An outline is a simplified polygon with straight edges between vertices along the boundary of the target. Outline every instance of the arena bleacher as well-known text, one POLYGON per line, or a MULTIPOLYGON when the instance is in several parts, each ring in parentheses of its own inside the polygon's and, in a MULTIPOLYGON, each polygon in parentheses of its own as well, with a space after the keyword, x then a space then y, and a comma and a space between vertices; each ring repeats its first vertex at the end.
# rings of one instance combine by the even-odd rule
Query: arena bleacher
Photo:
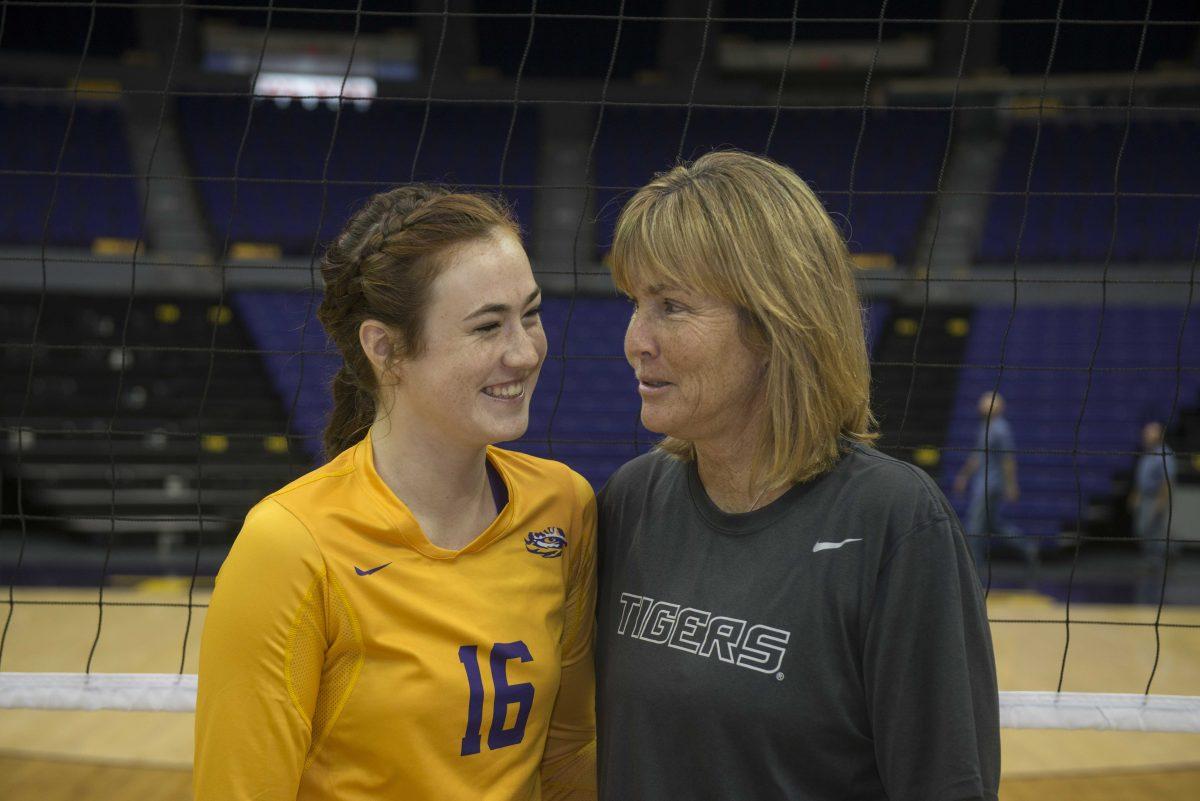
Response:
POLYGON ((1200 141, 1200 121, 1170 117, 1129 123, 1111 116, 1097 120, 1075 121, 1053 118, 1042 124, 1024 118, 1008 129, 995 190, 1003 194, 992 198, 978 255, 981 262, 1010 262, 1017 258, 1018 243, 1022 260, 1061 263, 1123 262, 1128 263, 1186 262, 1193 258, 1196 220, 1200 218, 1200 162, 1195 158, 1196 142, 1200 141))
MULTIPOLYGON (((974 310, 963 362, 970 365, 1008 365, 1003 371, 993 367, 965 367, 959 371, 946 443, 942 482, 948 493, 955 473, 974 447, 979 424, 977 401, 984 392, 998 390, 1004 397, 1018 447, 1032 452, 1017 454, 1022 495, 1009 514, 1024 533, 1042 538, 1047 546, 1056 545, 1059 535, 1105 516, 1116 478, 1131 471, 1134 459, 1128 454, 1140 448, 1141 427, 1148 421, 1178 420, 1182 411, 1200 405, 1200 372, 1178 369, 1193 364, 1192 354, 1200 352, 1200 321, 1187 318, 1179 307, 1130 307, 1112 308, 1044 306, 1018 309, 1010 319, 1011 307, 985 305, 974 310)), ((960 515, 965 513, 965 499, 956 499, 960 515)))
POLYGON ((61 245, 90 247, 97 238, 133 239, 138 235, 140 210, 120 108, 110 103, 82 102, 72 108, 69 104, 0 99, 0 243, 11 245, 61 245))
POLYGON ((426 111, 424 104, 375 103, 365 111, 348 105, 340 115, 323 103, 309 109, 297 101, 281 109, 270 101, 249 102, 239 98, 187 97, 179 102, 180 123, 207 221, 216 242, 247 242, 276 244, 284 254, 307 256, 317 252, 339 231, 352 211, 369 195, 412 179, 493 190, 502 183, 524 229, 531 228, 538 135, 536 113, 526 109, 514 113, 505 107, 435 104, 426 111), (499 169, 504 154, 504 175, 499 169))
MULTIPOLYGON (((834 70, 783 102, 774 83, 736 83, 707 100, 678 93, 655 103, 657 80, 689 81, 692 67, 658 64, 662 3, 648 2, 623 29, 622 54, 610 74, 607 44, 563 69, 564 54, 616 34, 616 20, 551 16, 527 53, 525 20, 496 18, 465 81, 429 103, 396 82, 371 104, 253 97, 189 75, 163 107, 164 124, 179 137, 182 175, 173 176, 195 200, 207 250, 164 259, 222 279, 194 297, 142 294, 128 304, 125 280, 102 292, 36 292, 41 263, 157 252, 161 243, 143 217, 148 182, 136 134, 148 115, 110 88, 0 96, 0 250, 32 260, 35 279, 0 302, 3 330, 5 507, 11 510, 18 477, 30 520, 84 539, 107 536, 105 516, 118 515, 120 536, 167 529, 156 518, 191 515, 185 539, 204 528, 226 543, 251 500, 321 459, 320 436, 337 359, 315 319, 320 291, 311 269, 354 207, 373 192, 413 179, 500 191, 513 204, 535 266, 550 288, 543 314, 551 349, 520 448, 566 460, 596 485, 654 440, 637 421, 638 399, 620 348, 628 311, 624 302, 577 281, 602 274, 616 216, 632 190, 675 162, 721 146, 765 152, 795 168, 817 190, 862 266, 882 447, 929 470, 946 488, 974 444, 977 396, 1000 383, 1019 445, 1022 498, 1012 512, 1021 529, 1051 550, 1079 529, 1127 538, 1123 506, 1141 422, 1171 418, 1170 441, 1184 451, 1200 437, 1196 322, 1182 323, 1186 307, 1109 302, 1027 305, 946 293, 928 303, 938 279, 965 284, 1017 266, 1021 277, 1098 268, 1139 269, 1149 285, 1194 262, 1200 202, 1199 124, 1194 115, 1160 108, 1125 119, 1117 83, 1079 114, 1065 93, 1040 106, 1009 95, 959 99, 972 113, 954 109, 948 83, 910 95, 837 90, 834 70), (605 75, 625 89, 601 108, 593 100, 541 103, 555 80, 582 81, 599 93, 605 75), (955 216, 965 216, 966 262, 941 272, 933 240, 951 235, 955 216), (966 192, 944 191, 964 150, 994 151, 968 179, 987 180, 966 192), (568 137, 588 186, 565 182, 544 150, 568 137), (546 231, 582 219, 579 253, 545 255, 546 231), (239 254, 294 279, 240 282, 239 254), (581 214, 556 208, 573 188, 589 195, 581 214), (209 463, 244 477, 226 488, 204 470, 209 463), (534 100, 513 104, 511 89, 519 72, 534 100), (577 134, 557 130, 563 108, 576 116, 577 134), (840 103, 811 102, 823 91, 842 91, 840 103), (68 470, 63 448, 89 455, 68 470), (146 477, 166 463, 171 481, 146 477)), ((1081 25, 1064 32, 1054 69, 1082 75, 1129 68, 1128 27, 1106 33, 1081 25)), ((999 25, 996 64, 1015 76, 1038 79, 1046 64, 1046 26, 999 25)), ((759 24, 755 18, 790 15, 791 3, 763 3, 725 26, 733 43, 786 44, 789 26, 759 24)), ((876 35, 877 3, 848 3, 844 13, 864 20, 797 29, 796 42, 876 35)), ((1147 34, 1144 68, 1170 67, 1190 38, 1166 25, 1147 34)), ((915 3, 908 10, 920 21, 879 32, 885 44, 935 31, 939 3, 915 3)), ((259 10, 203 8, 199 17, 231 25, 261 24, 259 10)), ((363 33, 416 29, 420 22, 402 16, 366 18, 363 33)), ((301 29, 354 30, 346 14, 321 21, 286 10, 301 29)), ((110 31, 95 41, 101 57, 123 52, 130 34, 110 31)), ((43 25, 26 33, 29 48, 56 50, 43 25)), ((1005 4, 1005 20, 1033 12, 1019 4, 1005 4)), ((62 28, 77 51, 86 28, 62 28)))
MULTIPOLYGON (((197 674, 223 661, 218 618, 231 575, 270 606, 293 543, 286 525, 264 556, 250 536, 237 545, 248 558, 216 578, 255 503, 327 461, 322 443, 341 357, 320 325, 322 254, 356 208, 373 194, 413 180, 499 194, 512 206, 539 287, 548 348, 522 437, 499 446, 564 461, 596 489, 659 438, 641 424, 638 385, 623 352, 632 306, 611 284, 609 251, 621 206, 655 175, 719 147, 770 155, 805 178, 844 237, 856 269, 880 451, 926 473, 966 521, 971 491, 955 493, 956 477, 979 448, 981 395, 999 390, 1015 442, 1019 499, 946 552, 941 514, 914 520, 862 586, 888 592, 916 576, 959 576, 949 594, 971 601, 980 580, 999 692, 1004 799, 1195 801, 1200 777, 1200 353, 1200 7, 1195 0, 839 0, 705 0, 236 0, 167 2, 16 0, 0 4, 0 800, 182 801, 205 791, 193 782, 197 674), (1159 420, 1176 458, 1165 530, 1132 495, 1143 458, 1144 425, 1159 420)), ((374 618, 356 599, 389 593, 408 552, 385 527, 359 550, 297 542, 317 577, 284 582, 306 595, 278 652, 288 690, 321 680, 312 730, 339 731, 322 704, 348 664, 346 649, 316 650, 290 647, 350 630, 373 660, 380 640, 416 621, 437 636, 455 724, 441 750, 479 765, 517 757, 525 719, 544 652, 523 631, 441 625, 447 605, 396 602, 374 618), (529 643, 533 672, 507 649, 529 643), (490 726, 486 754, 466 747, 490 726)), ((835 507, 819 525, 819 545, 794 548, 779 574, 750 567, 767 529, 739 535, 724 576, 706 575, 695 598, 611 585, 611 560, 599 559, 598 599, 638 591, 659 599, 629 629, 645 648, 660 621, 684 637, 686 603, 710 610, 709 640, 688 666, 771 692, 813 679, 805 629, 758 605, 782 587, 851 565, 873 535, 842 530, 861 510, 835 507), (778 672, 759 672, 749 646, 774 631, 792 646, 778 672)), ((587 540, 554 503, 538 507, 550 518, 435 555, 420 570, 432 578, 481 569, 478 546, 502 542, 539 575, 585 578, 587 540), (542 548, 558 526, 569 548, 542 548)), ((882 619, 921 624, 948 607, 882 603, 880 592, 822 617, 870 664, 882 619)), ((527 614, 527 578, 508 574, 492 598, 537 630, 558 617, 527 614)), ((913 674, 907 706, 943 705, 956 691, 913 674)), ((380 474, 424 526, 424 505, 380 463, 380 474)), ((762 495, 749 507, 748 524, 787 510, 762 495)), ((521 489, 487 529, 494 533, 526 501, 521 489)), ((286 694, 258 693, 258 701, 296 717, 286 694)), ((714 552, 689 534, 682 543, 698 565, 714 552)), ((539 682, 529 733, 554 694, 539 682)), ((267 642, 245 619, 245 642, 267 642)))
POLYGON ((602 253, 606 251, 619 210, 632 188, 639 187, 680 157, 687 159, 719 147, 734 147, 755 152, 764 151, 770 141, 769 155, 791 166, 816 190, 841 227, 854 253, 883 255, 902 264, 911 260, 920 226, 935 191, 949 123, 948 111, 884 111, 865 115, 855 111, 787 111, 703 109, 681 109, 618 108, 609 111, 601 129, 596 171, 598 219, 597 243, 602 253), (855 190, 852 208, 850 186, 855 190))

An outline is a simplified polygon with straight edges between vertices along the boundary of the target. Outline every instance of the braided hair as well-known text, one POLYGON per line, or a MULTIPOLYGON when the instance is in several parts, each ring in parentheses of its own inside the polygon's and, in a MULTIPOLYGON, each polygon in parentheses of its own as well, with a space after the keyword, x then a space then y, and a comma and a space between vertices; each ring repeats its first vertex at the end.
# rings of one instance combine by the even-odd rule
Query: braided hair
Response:
POLYGON ((422 326, 431 285, 442 270, 442 257, 450 248, 503 231, 520 238, 519 228, 505 202, 494 196, 455 192, 438 187, 414 183, 372 196, 352 218, 324 254, 321 267, 326 290, 317 317, 344 360, 332 383, 334 409, 324 432, 323 447, 328 460, 357 442, 375 420, 379 386, 371 365, 359 341, 359 328, 366 319, 379 320, 394 331, 390 365, 401 359, 414 358, 423 353, 422 326))

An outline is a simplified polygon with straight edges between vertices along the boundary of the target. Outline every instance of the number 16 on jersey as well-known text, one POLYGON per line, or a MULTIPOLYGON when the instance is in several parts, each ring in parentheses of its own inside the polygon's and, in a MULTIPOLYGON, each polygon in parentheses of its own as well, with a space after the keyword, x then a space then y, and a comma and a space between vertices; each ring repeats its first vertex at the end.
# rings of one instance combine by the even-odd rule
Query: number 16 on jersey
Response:
MULTIPOLYGON (((487 740, 489 751, 522 742, 534 697, 534 686, 530 683, 509 684, 507 676, 507 662, 518 658, 522 663, 533 661, 529 649, 523 641, 496 643, 491 648, 489 666, 494 692, 493 714, 487 740), (516 718, 511 728, 504 728, 508 707, 517 703, 516 718)), ((479 662, 477 645, 464 645, 459 648, 458 657, 465 670, 470 691, 465 735, 462 739, 460 755, 465 756, 480 753, 484 695, 484 683, 479 662)))

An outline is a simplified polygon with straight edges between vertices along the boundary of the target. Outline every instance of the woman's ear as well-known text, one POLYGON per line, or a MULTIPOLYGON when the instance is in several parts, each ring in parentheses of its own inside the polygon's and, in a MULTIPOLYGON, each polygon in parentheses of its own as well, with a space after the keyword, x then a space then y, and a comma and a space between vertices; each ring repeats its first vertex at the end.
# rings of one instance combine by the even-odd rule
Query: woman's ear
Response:
POLYGON ((394 340, 394 334, 388 326, 378 320, 368 319, 359 324, 359 341, 363 351, 370 362, 377 378, 394 369, 394 357, 395 353, 394 340))

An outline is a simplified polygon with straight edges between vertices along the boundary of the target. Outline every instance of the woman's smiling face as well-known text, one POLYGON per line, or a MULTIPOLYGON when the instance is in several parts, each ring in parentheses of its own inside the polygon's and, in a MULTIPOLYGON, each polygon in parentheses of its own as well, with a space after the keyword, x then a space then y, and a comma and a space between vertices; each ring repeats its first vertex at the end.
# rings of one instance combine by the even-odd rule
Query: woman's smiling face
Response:
POLYGON ((432 284, 422 330, 423 349, 418 357, 400 361, 396 366, 400 381, 395 385, 395 412, 414 416, 449 442, 473 447, 519 438, 527 429, 530 399, 548 348, 540 317, 541 295, 522 245, 509 233, 498 233, 458 246, 446 256, 446 266, 432 284))
POLYGON ((729 302, 676 286, 660 284, 639 284, 630 288, 634 309, 625 335, 624 354, 635 372, 642 401, 641 420, 646 429, 695 443, 721 438, 746 429, 747 424, 763 414, 762 395, 765 360, 744 342, 742 314, 729 302))

